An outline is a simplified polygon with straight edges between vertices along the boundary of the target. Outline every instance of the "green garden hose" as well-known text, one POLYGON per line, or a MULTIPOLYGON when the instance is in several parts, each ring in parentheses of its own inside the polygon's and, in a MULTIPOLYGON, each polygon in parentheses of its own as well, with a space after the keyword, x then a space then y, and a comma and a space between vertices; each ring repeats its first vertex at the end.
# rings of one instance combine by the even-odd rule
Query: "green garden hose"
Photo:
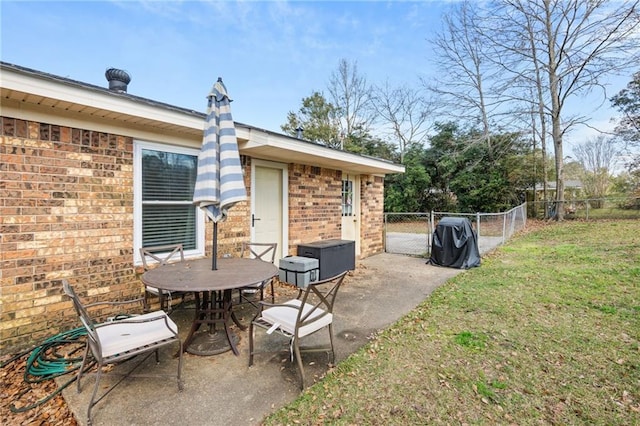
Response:
MULTIPOLYGON (((58 334, 46 339, 43 343, 32 350, 26 362, 24 377, 25 383, 38 383, 74 372, 80 367, 82 360, 82 354, 75 356, 79 349, 84 349, 84 344, 81 339, 87 334, 85 328, 81 327, 58 334), (59 350, 66 345, 83 345, 69 351, 64 355, 60 354, 59 350)), ((47 402, 58 394, 76 379, 75 375, 51 394, 33 404, 18 408, 12 403, 10 407, 12 412, 19 413, 27 411, 47 402)), ((13 357, 1 365, 2 368, 27 353, 27 351, 13 357)), ((19 398, 26 394, 31 388, 27 388, 16 396, 19 398)), ((91 368, 93 364, 85 366, 87 370, 91 368)))
MULTIPOLYGON (((33 348, 27 360, 23 379, 27 383, 38 383, 49 380, 77 371, 82 364, 82 355, 74 356, 79 350, 84 349, 86 343, 83 338, 88 334, 84 327, 79 327, 47 338, 42 344, 33 348), (79 347, 70 349, 61 354, 59 350, 66 345, 75 345, 79 347)), ((75 375, 62 385, 53 393, 33 404, 18 408, 13 403, 9 406, 12 412, 19 413, 27 411, 45 403, 60 393, 69 385, 77 379, 75 375)), ((0 365, 2 368, 25 355, 28 350, 12 357, 0 365)), ((124 314, 118 314, 108 320, 111 321, 128 318, 132 315, 124 314)), ((91 370, 95 364, 94 360, 85 364, 85 372, 91 370)), ((28 386, 24 391, 20 392, 16 398, 20 398, 30 390, 28 386)))

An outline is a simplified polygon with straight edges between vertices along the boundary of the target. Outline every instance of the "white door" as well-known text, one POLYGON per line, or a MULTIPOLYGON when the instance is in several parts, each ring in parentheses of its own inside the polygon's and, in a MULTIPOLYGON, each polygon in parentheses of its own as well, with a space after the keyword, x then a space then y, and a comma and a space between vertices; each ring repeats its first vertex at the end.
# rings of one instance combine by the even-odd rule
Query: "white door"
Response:
POLYGON ((348 174, 347 172, 343 172, 342 183, 342 234, 341 238, 344 240, 351 240, 355 241, 355 246, 356 256, 360 255, 360 180, 359 175, 348 174))
POLYGON ((288 177, 286 165, 275 163, 253 160, 251 203, 252 208, 251 221, 251 242, 267 243, 276 242, 278 245, 276 253, 276 261, 288 253, 288 243, 287 186, 288 177))

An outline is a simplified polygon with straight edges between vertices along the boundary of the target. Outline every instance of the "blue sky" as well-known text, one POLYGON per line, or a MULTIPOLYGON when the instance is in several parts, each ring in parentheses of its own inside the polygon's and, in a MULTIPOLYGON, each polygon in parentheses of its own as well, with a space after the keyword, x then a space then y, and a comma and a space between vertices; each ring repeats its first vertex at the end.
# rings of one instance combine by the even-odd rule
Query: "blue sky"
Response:
MULTIPOLYGON (((195 1, 1 1, 1 57, 3 61, 93 84, 107 87, 104 71, 111 67, 124 69, 132 76, 128 93, 178 106, 204 112, 207 94, 217 77, 222 77, 233 100, 232 111, 235 121, 278 132, 289 111, 298 111, 302 99, 315 91, 325 91, 331 74, 335 71, 341 58, 357 62, 359 71, 370 83, 418 86, 420 76, 427 78, 435 72, 430 66, 432 56, 427 39, 440 27, 441 17, 453 0, 417 1, 244 1, 240 2, 220 1, 199 2, 195 1)), ((614 114, 607 102, 603 105, 576 100, 575 105, 595 105, 583 112, 594 117, 593 125, 610 127, 607 123, 614 114)), ((622 89, 630 77, 621 79, 610 88, 610 95, 622 89)), ((584 133, 575 132, 566 139, 569 144, 584 133)))
POLYGON ((207 93, 217 78, 222 77, 233 99, 232 110, 235 120, 278 132, 289 111, 298 111, 302 99, 315 91, 325 91, 331 73, 336 70, 340 59, 355 60, 361 73, 371 82, 418 85, 418 76, 430 72, 426 39, 432 29, 436 27, 446 2, 304 2, 247 1, 243 2, 149 1, 20 2, 2 1, 2 60, 11 63, 101 86, 107 86, 104 71, 112 66, 127 70, 132 78, 128 93, 199 111, 205 111, 207 93))

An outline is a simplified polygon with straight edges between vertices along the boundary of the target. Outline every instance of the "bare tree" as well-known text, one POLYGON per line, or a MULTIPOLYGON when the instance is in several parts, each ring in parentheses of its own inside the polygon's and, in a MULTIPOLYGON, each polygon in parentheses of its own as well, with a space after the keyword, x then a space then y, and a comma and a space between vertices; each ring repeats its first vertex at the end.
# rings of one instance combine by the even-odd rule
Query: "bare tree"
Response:
POLYGON ((491 132, 492 122, 498 121, 498 117, 504 110, 501 106, 505 99, 500 96, 504 89, 504 82, 498 72, 500 69, 490 57, 494 53, 488 29, 482 28, 487 19, 480 13, 482 9, 475 3, 466 1, 457 5, 452 12, 443 17, 443 30, 437 34, 432 42, 436 55, 435 59, 440 71, 437 77, 422 81, 427 88, 437 96, 441 104, 442 112, 454 119, 462 119, 473 126, 480 125, 481 131, 479 141, 487 144, 491 155, 491 132))
POLYGON ((383 86, 375 87, 372 105, 378 116, 379 122, 397 144, 400 155, 400 161, 403 162, 405 154, 412 143, 422 143, 426 139, 429 123, 429 105, 419 92, 406 86, 391 88, 388 81, 383 86))
POLYGON ((557 218, 562 221, 564 214, 564 179, 563 166, 564 152, 563 137, 570 129, 578 124, 589 124, 584 116, 570 116, 567 112, 567 100, 601 89, 602 101, 606 101, 605 78, 637 64, 638 58, 640 16, 638 12, 638 1, 620 3, 603 0, 503 0, 503 4, 513 11, 514 24, 526 24, 522 29, 521 55, 523 64, 517 75, 525 75, 526 63, 534 64, 535 70, 544 76, 544 80, 537 79, 534 84, 545 91, 537 100, 544 100, 544 113, 550 117, 551 131, 555 154, 557 218), (530 47, 525 50, 527 40, 530 47))
POLYGON ((328 89, 333 104, 337 107, 340 118, 341 132, 343 138, 359 133, 368 131, 371 123, 373 119, 370 106, 371 94, 371 90, 367 83, 366 78, 358 72, 357 62, 353 62, 349 63, 346 59, 340 59, 337 70, 333 72, 329 80, 328 89))
POLYGON ((536 32, 535 17, 529 13, 523 13, 523 8, 516 2, 505 1, 496 8, 490 26, 502 30, 493 33, 491 40, 500 55, 496 55, 491 59, 504 70, 510 89, 504 93, 516 104, 515 111, 516 116, 529 117, 531 121, 531 133, 535 152, 536 140, 540 141, 542 160, 543 194, 545 216, 549 210, 546 204, 548 200, 547 191, 547 137, 548 133, 547 129, 549 117, 546 110, 546 106, 548 99, 544 77, 543 62, 539 59, 542 53, 536 41, 536 32))
POLYGON ((608 190, 612 182, 612 172, 616 165, 619 156, 621 152, 614 138, 607 138, 602 135, 591 139, 575 147, 574 151, 576 158, 580 163, 585 171, 582 177, 583 188, 588 197, 601 198, 607 195, 608 190))
MULTIPOLYGON (((567 101, 601 90, 603 104, 606 99, 606 79, 610 76, 636 66, 640 58, 640 16, 638 12, 638 1, 578 0, 497 0, 487 3, 462 3, 446 20, 445 32, 437 39, 436 46, 440 53, 440 62, 453 84, 439 91, 446 93, 463 105, 475 106, 486 130, 492 117, 504 110, 513 111, 514 101, 524 106, 515 109, 531 120, 531 110, 537 110, 539 126, 551 125, 549 130, 555 152, 557 219, 561 220, 564 215, 564 180, 563 167, 564 151, 563 138, 576 124, 589 125, 587 117, 568 114, 567 101), (533 87, 534 97, 530 96, 533 87)), ((539 136, 547 135, 547 130, 542 126, 539 136)))

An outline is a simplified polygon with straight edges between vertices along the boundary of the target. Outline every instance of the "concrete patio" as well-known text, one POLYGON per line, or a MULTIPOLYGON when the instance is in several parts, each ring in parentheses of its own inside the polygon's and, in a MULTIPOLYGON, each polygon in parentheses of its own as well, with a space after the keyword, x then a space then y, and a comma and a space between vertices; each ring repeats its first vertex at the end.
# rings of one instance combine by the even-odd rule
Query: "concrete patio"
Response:
MULTIPOLYGON (((184 390, 179 393, 175 379, 151 378, 128 378, 93 408, 92 417, 93 425, 181 425, 186 423, 196 425, 258 425, 265 416, 300 396, 298 373, 295 363, 290 362, 286 354, 257 354, 253 366, 248 368, 248 331, 236 330, 240 338, 238 346, 241 355, 235 357, 232 352, 206 357, 185 354, 183 368, 184 390)), ((348 275, 338 296, 335 309, 336 359, 338 363, 367 343, 368 339, 378 331, 387 327, 414 308, 439 286, 462 270, 425 264, 425 259, 393 254, 380 254, 361 261, 357 269, 348 275)), ((83 379, 83 389, 80 394, 76 393, 75 383, 62 393, 81 426, 86 424, 86 409, 93 387, 93 377, 83 379)), ((303 354, 307 383, 320 378, 328 369, 326 353, 303 354)), ((140 373, 161 371, 172 375, 177 367, 177 359, 172 357, 176 349, 172 347, 162 354, 160 364, 156 366, 152 356, 140 369, 140 373)), ((172 314, 184 339, 189 327, 194 310, 182 309, 172 314)), ((292 291, 284 286, 276 289, 277 301, 284 301, 292 291)), ((264 330, 257 332, 257 346, 265 345, 264 330)), ((326 333, 320 332, 319 338, 326 339, 326 333)), ((249 321, 248 314, 244 319, 245 324, 249 321)), ((282 343, 286 349, 286 340, 282 339, 282 343)))

